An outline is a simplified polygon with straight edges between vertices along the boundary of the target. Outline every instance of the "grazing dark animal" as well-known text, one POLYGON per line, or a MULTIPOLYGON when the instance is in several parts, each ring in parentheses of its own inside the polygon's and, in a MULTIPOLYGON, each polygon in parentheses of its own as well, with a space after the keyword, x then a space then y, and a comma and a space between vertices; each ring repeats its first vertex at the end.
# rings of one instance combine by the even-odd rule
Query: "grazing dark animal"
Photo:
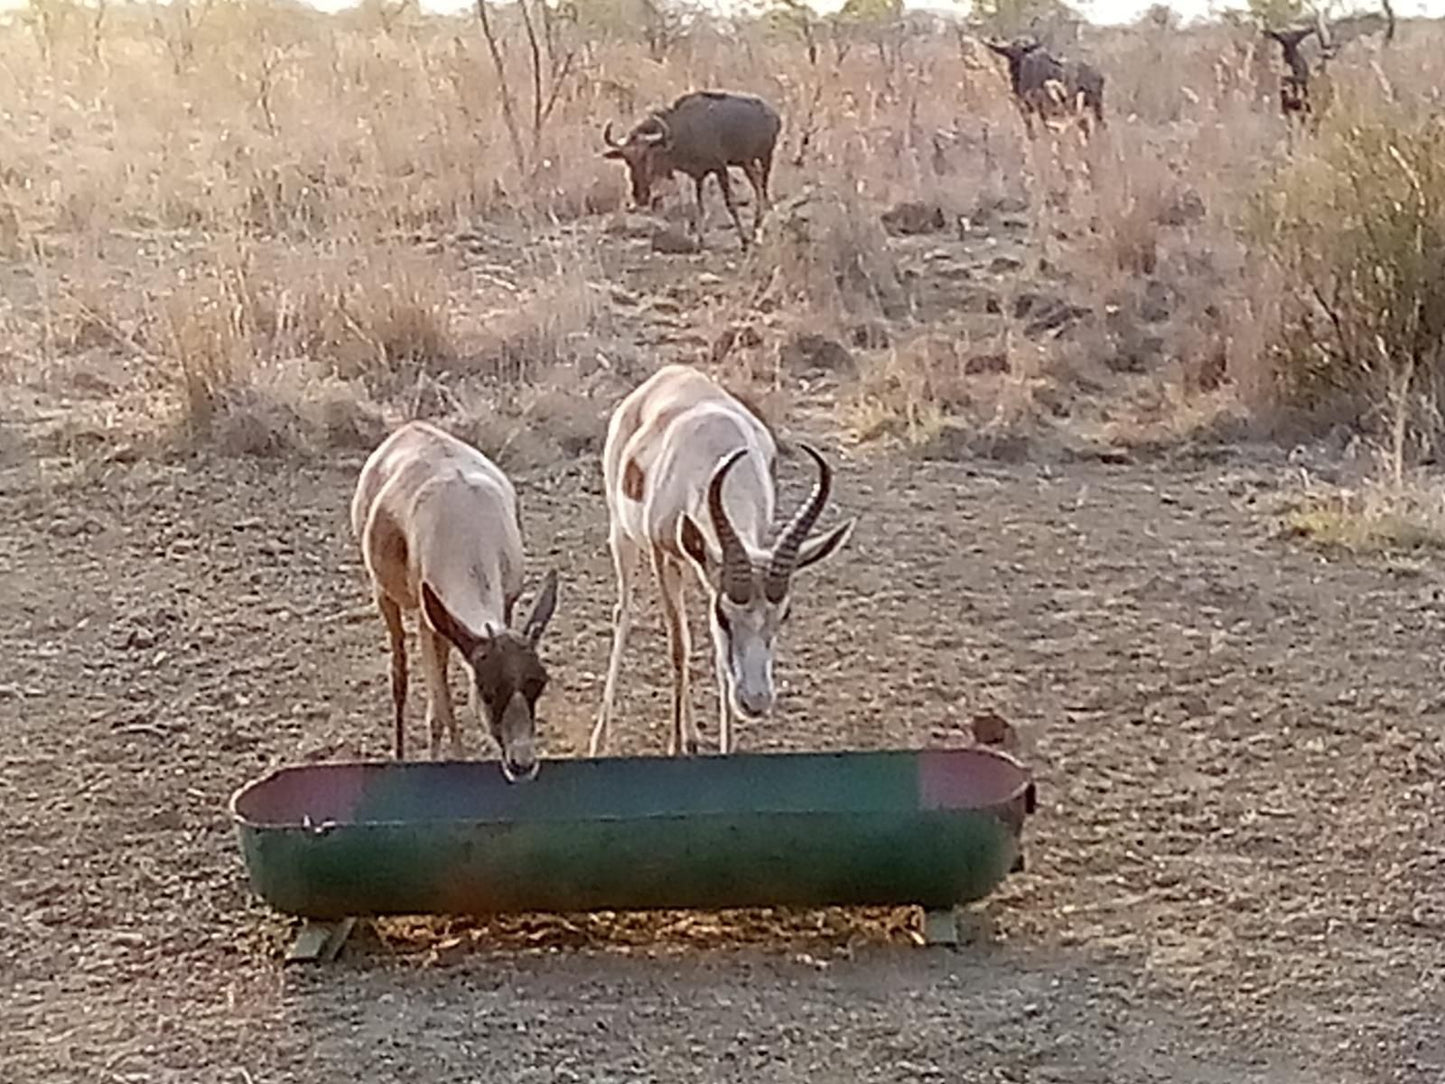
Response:
POLYGON ((1279 98, 1281 112, 1286 118, 1309 126, 1312 131, 1318 128, 1320 115, 1328 101, 1328 85, 1325 78, 1324 63, 1333 52, 1321 34, 1321 54, 1319 70, 1312 72, 1310 64, 1301 51, 1303 43, 1312 35, 1319 34, 1317 26, 1284 30, 1265 29, 1264 34, 1280 46, 1285 63, 1289 70, 1281 76, 1279 98))
POLYGON ((1073 117, 1086 137, 1091 134, 1092 127, 1104 127, 1104 75, 1090 64, 1076 60, 1062 60, 1052 55, 1036 40, 1018 39, 1009 43, 986 42, 987 47, 1007 61, 1011 89, 1024 120, 1029 136, 1034 137, 1034 116, 1046 125, 1055 120, 1073 117))
POLYGON ((693 230, 701 242, 704 185, 708 176, 716 175, 726 205, 746 249, 751 239, 744 229, 731 189, 727 167, 738 166, 746 173, 755 194, 754 234, 759 226, 768 202, 768 180, 782 121, 777 111, 760 97, 723 91, 697 91, 680 96, 671 106, 653 112, 633 128, 624 141, 613 140, 610 121, 604 128, 605 158, 623 160, 629 171, 634 203, 641 208, 651 207, 654 183, 679 171, 693 178, 696 188, 696 204, 692 220, 693 230))

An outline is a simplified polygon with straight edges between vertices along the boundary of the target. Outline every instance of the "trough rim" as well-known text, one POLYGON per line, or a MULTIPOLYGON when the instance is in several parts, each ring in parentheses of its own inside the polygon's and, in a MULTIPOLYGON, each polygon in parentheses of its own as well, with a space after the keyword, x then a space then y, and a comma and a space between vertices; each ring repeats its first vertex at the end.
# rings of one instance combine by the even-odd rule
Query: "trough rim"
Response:
MULTIPOLYGON (((493 758, 399 761, 394 758, 377 758, 277 765, 237 787, 225 804, 233 825, 239 830, 316 832, 324 826, 334 829, 376 828, 414 826, 422 821, 401 819, 324 822, 307 826, 303 821, 266 822, 249 819, 237 809, 242 796, 287 772, 326 769, 385 767, 400 764, 444 765, 449 764, 499 764, 493 758)), ((1032 811, 1029 790, 1036 787, 1033 770, 1012 753, 985 745, 958 746, 851 750, 799 750, 770 753, 759 752, 723 754, 715 751, 697 754, 690 759, 705 757, 736 759, 770 757, 803 758, 943 753, 979 754, 997 759, 1021 772, 1020 783, 997 801, 942 811, 919 809, 918 813, 935 812, 994 814, 1022 801, 1026 818, 1032 811)), ((576 823, 607 823, 734 815, 740 812, 694 813, 661 810, 641 815, 598 815, 576 823)), ((539 758, 539 765, 582 762, 605 763, 610 761, 673 760, 669 757, 645 757, 607 756, 539 758)), ((496 818, 461 817, 447 818, 426 818, 425 823, 512 826, 528 822, 496 818)), ((812 815, 823 816, 847 815, 836 811, 814 811, 812 815)), ((750 811, 762 815, 776 814, 780 811, 750 811)))

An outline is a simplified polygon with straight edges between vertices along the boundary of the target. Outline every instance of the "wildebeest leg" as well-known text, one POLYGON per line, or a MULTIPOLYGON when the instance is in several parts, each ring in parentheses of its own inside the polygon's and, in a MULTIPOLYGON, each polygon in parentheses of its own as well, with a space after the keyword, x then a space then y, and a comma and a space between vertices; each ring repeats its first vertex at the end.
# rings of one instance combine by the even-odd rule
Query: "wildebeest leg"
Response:
POLYGON ((744 229, 732 192, 726 166, 717 172, 717 174, 724 201, 737 230, 743 249, 749 248, 750 239, 744 229))
POLYGON ((684 569, 676 560, 657 554, 654 564, 668 632, 673 673, 673 732, 669 750, 670 755, 695 755, 698 751, 698 737, 691 718, 689 680, 690 638, 685 609, 685 588, 684 569))
POLYGON ((744 163, 743 169, 754 191, 756 204, 753 228, 754 238, 757 234, 769 205, 767 190, 767 171, 768 167, 762 158, 744 163))
POLYGON ((704 207, 703 203, 705 182, 707 178, 707 173, 695 178, 695 192, 696 200, 692 220, 693 231, 700 247, 703 241, 704 207))
POLYGON ((391 660, 390 676, 394 713, 394 757, 399 760, 404 758, 404 713, 408 682, 405 634, 400 606, 378 590, 376 601, 388 631, 391 660))

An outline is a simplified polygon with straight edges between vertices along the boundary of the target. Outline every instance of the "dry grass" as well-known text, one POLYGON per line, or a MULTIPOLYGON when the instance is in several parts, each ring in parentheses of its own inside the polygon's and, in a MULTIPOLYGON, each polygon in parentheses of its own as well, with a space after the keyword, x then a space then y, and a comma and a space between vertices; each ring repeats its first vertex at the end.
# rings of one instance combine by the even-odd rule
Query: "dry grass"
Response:
POLYGON ((1392 554, 1445 549, 1445 506, 1437 489, 1368 486, 1358 490, 1343 489, 1329 493, 1304 496, 1283 515, 1282 535, 1303 540, 1326 549, 1337 549, 1359 554, 1392 554))
MULTIPOLYGON (((948 30, 826 42, 814 64, 797 34, 760 24, 736 26, 734 39, 702 22, 654 55, 627 29, 562 23, 542 55, 550 112, 533 132, 528 52, 513 10, 494 11, 520 130, 515 140, 498 107, 502 88, 474 16, 444 18, 373 3, 331 17, 275 0, 163 7, 38 0, 0 23, 0 273, 0 370, 8 381, 72 398, 78 383, 105 388, 106 425, 266 452, 364 441, 390 421, 413 414, 521 418, 551 391, 586 405, 601 369, 621 379, 652 360, 611 299, 620 271, 598 215, 622 206, 623 176, 597 154, 599 129, 700 85, 762 92, 786 117, 774 182, 778 203, 755 253, 731 266, 728 303, 691 311, 713 343, 730 326, 758 339, 728 363, 779 386, 781 337, 799 325, 838 339, 857 360, 838 376, 840 416, 860 439, 890 438, 927 449, 957 426, 993 435, 1077 424, 1106 440, 1186 439, 1246 410, 1261 416, 1278 409, 1277 343, 1293 287, 1289 269, 1254 258, 1242 240, 1243 212, 1280 161, 1328 158, 1330 133, 1292 149, 1272 105, 1276 59, 1247 33, 1223 28, 1090 30, 1080 48, 1108 72, 1109 129, 1086 147, 1070 134, 1027 142, 996 64, 948 30), (930 237, 888 237, 879 214, 903 200, 935 208, 943 229, 930 237)), ((1428 24, 1406 24, 1390 51, 1355 42, 1334 67, 1336 101, 1423 115, 1445 81, 1445 55, 1428 24)), ((557 410, 556 447, 585 445, 593 429, 557 410)))

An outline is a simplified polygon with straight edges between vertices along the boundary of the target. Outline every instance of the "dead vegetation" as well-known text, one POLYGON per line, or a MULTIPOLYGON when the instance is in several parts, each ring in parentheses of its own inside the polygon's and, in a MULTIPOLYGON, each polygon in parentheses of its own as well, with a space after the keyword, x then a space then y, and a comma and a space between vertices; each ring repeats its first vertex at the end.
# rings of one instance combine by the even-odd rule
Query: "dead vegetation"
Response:
POLYGON ((1329 549, 1338 549, 1357 554, 1405 553, 1445 549, 1445 523, 1437 495, 1432 498, 1421 492, 1392 492, 1368 488, 1362 491, 1344 490, 1301 498, 1285 515, 1281 532, 1284 538, 1299 539, 1329 549))
MULTIPOLYGON (((1434 446, 1436 357, 1399 343, 1439 335, 1431 324, 1374 328, 1364 312, 1433 313, 1436 226, 1404 236, 1407 217, 1433 223, 1439 127, 1428 111, 1440 65, 1431 26, 1405 22, 1388 50, 1368 36, 1340 44, 1330 67, 1339 100, 1315 136, 1296 140, 1275 109, 1277 49, 1254 28, 1147 20, 1132 28, 1089 28, 1066 48, 1106 73, 1110 126, 1090 142, 1068 129, 1025 138, 1001 63, 964 32, 927 18, 816 20, 797 7, 732 27, 743 49, 705 19, 650 19, 643 39, 591 8, 498 7, 451 18, 373 3, 332 16, 266 0, 150 7, 37 0, 0 26, 0 89, 11 108, 0 138, 0 268, 13 288, 0 325, 7 379, 59 396, 123 439, 273 453, 361 442, 405 416, 447 417, 470 429, 503 415, 518 423, 551 391, 584 404, 665 360, 714 361, 763 394, 822 379, 852 434, 949 456, 1056 439, 1137 446, 1333 423, 1341 418, 1395 441, 1399 461, 1434 446), (785 116, 772 211, 756 251, 741 256, 720 233, 704 253, 667 244, 691 192, 669 190, 662 219, 615 215, 626 203, 625 177, 601 156, 600 131, 704 84, 764 94, 785 116), (1328 224, 1349 198, 1379 219, 1332 235, 1328 224), (1362 260, 1390 269, 1387 284, 1350 277, 1362 260)), ((573 418, 544 446, 588 446, 573 418)))

